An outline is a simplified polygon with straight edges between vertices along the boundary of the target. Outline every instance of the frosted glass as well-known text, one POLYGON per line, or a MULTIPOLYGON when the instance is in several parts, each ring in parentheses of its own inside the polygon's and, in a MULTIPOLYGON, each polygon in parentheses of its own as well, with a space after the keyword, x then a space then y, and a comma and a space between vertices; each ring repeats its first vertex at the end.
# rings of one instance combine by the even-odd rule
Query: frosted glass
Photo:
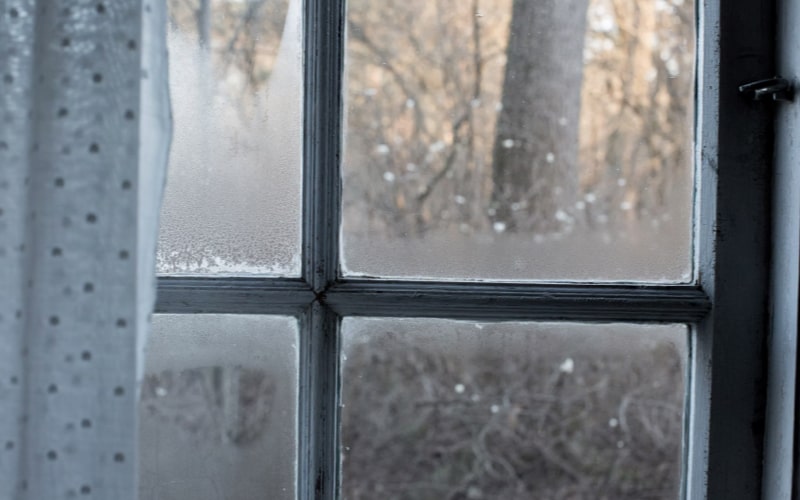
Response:
POLYGON ((683 326, 598 325, 557 323, 480 323, 419 319, 346 319, 343 325, 342 380, 342 485, 344 499, 359 500, 379 498, 388 500, 491 499, 641 498, 674 499, 680 498, 682 433, 687 355, 687 328, 683 326))
POLYGON ((469 2, 416 0, 383 2, 350 0, 348 18, 343 208, 343 270, 351 276, 519 280, 602 280, 682 282, 692 279, 691 236, 693 168, 694 4, 691 0, 482 0, 469 2))
POLYGON ((301 1, 275 0, 255 2, 189 1, 170 0, 169 50, 170 54, 170 86, 174 119, 174 132, 158 253, 158 270, 162 273, 250 273, 270 275, 297 276, 300 270, 300 243, 302 66, 301 1))
POLYGON ((298 359, 296 322, 293 318, 221 315, 156 315, 147 348, 145 377, 141 387, 139 452, 140 500, 290 500, 296 497, 298 359))

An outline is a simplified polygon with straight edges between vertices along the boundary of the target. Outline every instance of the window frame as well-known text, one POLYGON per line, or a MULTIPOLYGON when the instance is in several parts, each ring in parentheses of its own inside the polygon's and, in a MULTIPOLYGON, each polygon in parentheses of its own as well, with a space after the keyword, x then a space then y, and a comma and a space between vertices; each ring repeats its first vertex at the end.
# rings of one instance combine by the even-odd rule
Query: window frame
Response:
POLYGON ((737 91, 741 84, 774 74, 772 29, 775 20, 772 2, 748 2, 744 0, 697 0, 697 60, 694 251, 697 280, 694 284, 528 283, 356 279, 340 276, 341 159, 343 118, 343 70, 346 29, 346 0, 304 0, 304 99, 302 272, 299 278, 179 276, 160 276, 156 312, 176 314, 276 314, 297 316, 300 327, 298 441, 298 498, 328 500, 339 498, 339 367, 340 325, 342 316, 429 317, 483 321, 535 320, 597 322, 684 323, 692 326, 684 447, 683 499, 760 499, 766 392, 765 342, 768 330, 768 287, 769 283, 772 111, 767 104, 747 101, 737 91))

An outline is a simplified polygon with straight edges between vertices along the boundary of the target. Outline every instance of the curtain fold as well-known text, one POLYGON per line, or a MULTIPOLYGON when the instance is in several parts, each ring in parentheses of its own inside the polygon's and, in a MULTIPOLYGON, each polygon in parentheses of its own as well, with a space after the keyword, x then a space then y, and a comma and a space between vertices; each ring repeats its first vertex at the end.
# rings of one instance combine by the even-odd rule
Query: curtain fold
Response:
POLYGON ((136 499, 136 424, 138 385, 142 352, 155 296, 154 264, 159 210, 166 169, 171 128, 167 87, 164 2, 137 0, 92 1, 0 0, 0 499, 52 499, 67 498, 136 499))

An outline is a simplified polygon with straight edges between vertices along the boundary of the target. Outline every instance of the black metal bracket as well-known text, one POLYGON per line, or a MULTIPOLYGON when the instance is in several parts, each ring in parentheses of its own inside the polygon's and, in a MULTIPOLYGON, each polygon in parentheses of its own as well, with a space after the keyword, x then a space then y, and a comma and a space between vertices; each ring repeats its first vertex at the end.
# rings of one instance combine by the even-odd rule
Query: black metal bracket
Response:
POLYGON ((739 86, 739 91, 756 101, 767 100, 789 102, 793 101, 794 95, 794 89, 792 83, 788 80, 778 76, 772 78, 760 80, 739 86))

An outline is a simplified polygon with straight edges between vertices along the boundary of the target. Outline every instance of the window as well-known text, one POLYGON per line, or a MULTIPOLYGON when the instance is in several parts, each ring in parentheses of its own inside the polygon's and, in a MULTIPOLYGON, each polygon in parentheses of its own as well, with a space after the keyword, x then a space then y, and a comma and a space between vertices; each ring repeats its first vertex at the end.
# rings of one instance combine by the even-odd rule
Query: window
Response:
MULTIPOLYGON (((653 337, 655 348, 671 352, 685 378, 680 479, 671 497, 743 499, 760 497, 765 395, 764 345, 767 333, 770 177, 770 107, 739 95, 738 86, 774 73, 770 7, 750 2, 703 2, 697 7, 694 190, 693 236, 680 234, 676 260, 651 274, 632 275, 624 258, 609 266, 594 262, 581 273, 569 275, 570 261, 542 272, 512 260, 527 246, 519 244, 492 269, 468 274, 463 265, 471 257, 469 240, 461 250, 446 246, 457 265, 430 257, 422 246, 399 249, 419 256, 415 268, 397 271, 397 252, 384 242, 358 240, 341 215, 358 208, 358 194, 348 189, 345 138, 360 124, 348 121, 346 64, 358 64, 344 35, 365 40, 371 33, 348 17, 344 0, 306 0, 302 5, 302 79, 287 80, 298 93, 269 101, 291 119, 297 111, 298 129, 254 122, 245 127, 257 133, 253 138, 236 137, 240 150, 192 150, 198 161, 225 161, 243 149, 266 147, 257 140, 259 133, 281 134, 290 156, 274 178, 255 170, 256 185, 235 185, 240 179, 209 180, 205 190, 194 194, 199 206, 229 206, 219 213, 184 211, 184 219, 165 218, 168 232, 195 231, 186 242, 173 237, 159 286, 157 310, 187 344, 185 356, 207 356, 204 368, 176 363, 143 390, 153 400, 177 386, 210 388, 217 414, 230 440, 242 439, 248 433, 240 415, 224 401, 242 402, 243 394, 236 384, 248 376, 257 390, 246 398, 253 405, 279 393, 284 420, 296 423, 297 448, 292 450, 293 426, 284 427, 285 462, 296 459, 296 469, 280 469, 281 485, 289 484, 287 497, 333 499, 351 479, 341 462, 344 446, 341 423, 356 417, 345 408, 360 383, 341 355, 358 356, 358 346, 379 336, 376 349, 399 357, 427 341, 459 363, 474 363, 474 352, 492 349, 480 344, 481 332, 500 332, 512 346, 493 355, 511 357, 533 347, 514 347, 520 338, 557 339, 553 353, 586 337, 600 338, 584 354, 587 360, 600 356, 593 349, 631 338, 653 337), (252 354, 262 348, 282 359, 285 386, 270 387, 252 354), (229 329, 237 348, 226 351, 219 339, 194 345, 190 333, 213 336, 212 328, 229 329), (466 346, 460 354, 440 341, 448 328, 466 346), (252 190, 242 206, 235 189, 252 190), (224 353, 228 368, 215 369, 224 353), (248 240, 245 249, 229 242, 248 240), (475 328, 463 335, 464 324, 475 328)), ((211 1, 197 1, 199 16, 176 22, 196 23, 201 43, 214 43, 208 23, 211 1)), ((495 208, 483 228, 500 234, 523 222, 495 208)), ((263 2, 230 2, 217 4, 264 23, 263 2)), ((472 398, 467 382, 444 379, 456 398, 472 398)), ((572 373, 577 361, 568 355, 558 355, 558 373, 572 373)), ((277 17, 296 15, 300 26, 300 2, 292 0, 277 17)), ((499 400, 486 407, 510 418, 514 413, 499 400)), ((448 141, 461 133, 462 121, 456 113, 448 141)), ((397 182, 397 171, 385 170, 381 183, 397 182)), ((381 157, 394 144, 380 142, 373 153, 381 157)), ((478 499, 484 493, 467 485, 462 494, 478 499)), ((404 105, 411 115, 420 104, 408 98, 404 105)), ((246 462, 259 459, 257 454, 225 459, 246 462)), ((352 2, 351 8, 369 9, 369 2, 352 2)), ((283 34, 284 40, 299 41, 299 33, 283 34)), ((244 32, 252 26, 244 23, 231 26, 244 32)), ((509 137, 508 150, 516 148, 516 137, 509 137)), ((439 150, 453 142, 427 145, 439 150)), ((265 55, 280 63, 282 54, 265 55)), ((507 375, 496 384, 511 385, 507 375)), ((198 117, 196 127, 210 126, 198 117)), ((415 164, 410 157, 401 167, 415 164)))

